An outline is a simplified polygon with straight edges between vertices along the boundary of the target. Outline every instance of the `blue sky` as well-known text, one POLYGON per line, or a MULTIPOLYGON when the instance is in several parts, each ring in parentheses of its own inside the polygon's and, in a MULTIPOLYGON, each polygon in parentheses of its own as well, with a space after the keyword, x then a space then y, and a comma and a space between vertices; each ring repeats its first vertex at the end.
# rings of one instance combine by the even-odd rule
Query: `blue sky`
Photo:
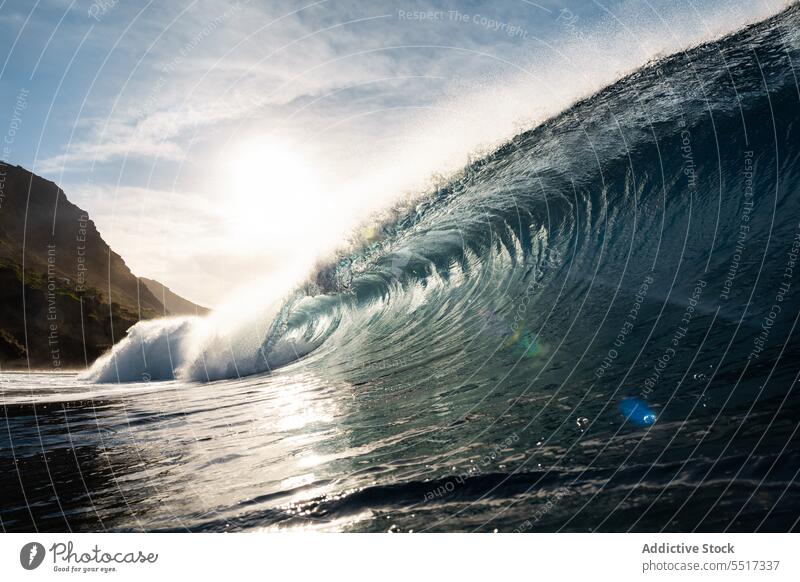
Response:
POLYGON ((218 304, 232 289, 258 276, 285 271, 290 263, 302 269, 311 257, 334 242, 363 216, 404 191, 422 190, 431 173, 448 173, 483 148, 490 147, 656 56, 676 51, 777 11, 781 1, 645 2, 602 3, 587 1, 414 2, 356 1, 281 2, 197 0, 154 2, 124 0, 0 0, 0 94, 3 115, 10 122, 17 108, 19 129, 3 157, 60 183, 69 198, 89 211, 106 239, 139 275, 155 277, 185 296, 206 304, 218 304))

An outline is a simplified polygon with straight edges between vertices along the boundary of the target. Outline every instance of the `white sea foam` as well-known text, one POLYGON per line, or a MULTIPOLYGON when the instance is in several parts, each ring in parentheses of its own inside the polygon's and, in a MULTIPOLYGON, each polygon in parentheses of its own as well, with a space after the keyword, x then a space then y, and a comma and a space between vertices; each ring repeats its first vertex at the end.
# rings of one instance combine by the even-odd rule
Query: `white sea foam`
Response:
POLYGON ((82 378, 100 383, 156 381, 170 380, 175 377, 175 370, 183 363, 187 350, 189 338, 199 318, 193 317, 182 317, 139 322, 128 330, 126 337, 116 344, 111 351, 99 358, 82 378))

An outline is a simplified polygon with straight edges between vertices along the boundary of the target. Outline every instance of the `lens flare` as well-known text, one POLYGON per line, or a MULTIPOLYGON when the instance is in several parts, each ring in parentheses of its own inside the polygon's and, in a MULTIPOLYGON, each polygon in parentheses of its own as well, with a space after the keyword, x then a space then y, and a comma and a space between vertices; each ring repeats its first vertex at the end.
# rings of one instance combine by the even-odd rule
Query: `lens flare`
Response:
POLYGON ((639 426, 649 426, 655 423, 657 416, 647 403, 640 399, 636 398, 626 398, 620 404, 620 411, 625 416, 627 421, 630 421, 639 426))

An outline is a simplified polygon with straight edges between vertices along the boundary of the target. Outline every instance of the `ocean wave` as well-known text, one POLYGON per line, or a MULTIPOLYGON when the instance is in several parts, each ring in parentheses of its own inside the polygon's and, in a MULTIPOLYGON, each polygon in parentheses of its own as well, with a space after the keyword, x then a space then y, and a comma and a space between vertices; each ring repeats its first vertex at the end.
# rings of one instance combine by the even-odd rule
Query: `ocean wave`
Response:
POLYGON ((573 314, 583 309, 587 334, 608 317, 607 298, 636 291, 646 276, 651 279, 641 317, 656 317, 662 304, 681 305, 699 284, 725 299, 715 316, 756 329, 764 315, 756 308, 742 316, 733 305, 741 305, 765 268, 778 268, 782 255, 765 256, 759 268, 736 259, 745 222, 751 247, 770 237, 791 240, 796 224, 790 213, 776 213, 795 199, 800 169, 794 63, 798 57, 800 9, 795 5, 776 17, 722 39, 657 60, 512 139, 421 198, 406 201, 374 217, 355 233, 353 244, 319 267, 301 284, 282 292, 260 311, 246 306, 239 326, 210 317, 141 322, 87 373, 87 378, 102 383, 181 378, 204 381, 269 372, 305 357, 310 365, 351 371, 383 359, 402 356, 409 366, 424 366, 449 354, 481 360, 513 348, 508 358, 543 357, 557 340, 557 331, 574 329, 573 314))

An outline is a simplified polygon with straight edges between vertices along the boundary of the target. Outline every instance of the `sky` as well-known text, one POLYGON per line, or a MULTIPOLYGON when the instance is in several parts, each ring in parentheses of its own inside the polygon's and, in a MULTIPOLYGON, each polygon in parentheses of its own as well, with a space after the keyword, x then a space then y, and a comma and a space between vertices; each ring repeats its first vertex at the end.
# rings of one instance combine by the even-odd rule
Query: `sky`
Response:
POLYGON ((650 1, 628 2, 499 0, 494 2, 458 1, 317 0, 296 2, 247 0, 0 0, 0 132, 5 135, 0 157, 57 182, 72 201, 88 211, 104 237, 137 275, 155 278, 183 296, 207 306, 218 306, 235 290, 262 279, 299 276, 319 256, 345 239, 365 218, 402 195, 419 192, 476 157, 656 57, 677 51, 776 13, 786 2, 767 0, 650 1))

